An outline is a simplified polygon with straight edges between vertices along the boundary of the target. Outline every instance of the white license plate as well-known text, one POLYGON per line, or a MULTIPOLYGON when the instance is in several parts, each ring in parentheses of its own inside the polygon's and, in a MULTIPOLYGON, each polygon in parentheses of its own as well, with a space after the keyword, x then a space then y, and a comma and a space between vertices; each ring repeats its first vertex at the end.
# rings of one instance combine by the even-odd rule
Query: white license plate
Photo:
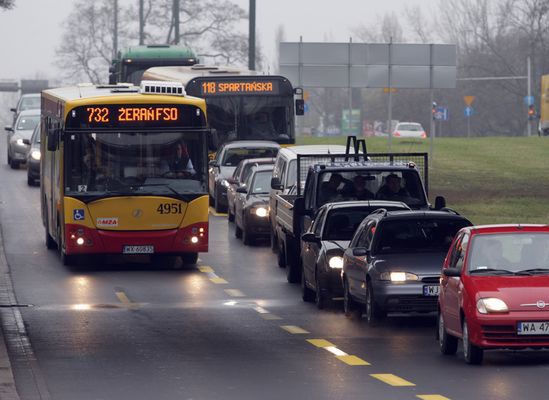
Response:
POLYGON ((545 321, 543 322, 519 322, 517 328, 517 335, 549 335, 549 322, 545 321))
POLYGON ((154 246, 150 245, 126 245, 124 246, 123 247, 123 254, 153 254, 154 252, 154 246))
POLYGON ((423 288, 423 295, 426 296, 437 296, 439 295, 440 287, 439 285, 424 285, 423 288))

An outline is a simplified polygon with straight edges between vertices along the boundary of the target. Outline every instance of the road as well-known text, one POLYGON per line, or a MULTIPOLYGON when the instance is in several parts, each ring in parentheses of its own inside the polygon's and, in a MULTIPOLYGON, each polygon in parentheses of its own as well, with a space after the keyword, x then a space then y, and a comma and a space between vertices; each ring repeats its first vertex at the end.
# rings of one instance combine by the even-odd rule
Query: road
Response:
POLYGON ((6 257, 10 268, 13 287, 2 285, 0 315, 20 399, 29 399, 209 399, 424 399, 433 400, 546 398, 544 380, 549 372, 549 352, 488 352, 481 367, 466 366, 460 349, 456 358, 441 356, 434 338, 435 321, 432 316, 392 316, 373 327, 360 320, 345 318, 338 304, 328 310, 317 310, 314 305, 302 303, 299 285, 288 284, 267 244, 247 247, 234 237, 234 228, 223 216, 212 216, 210 224, 210 253, 201 255, 198 269, 169 269, 144 263, 99 265, 83 268, 68 268, 61 265, 55 252, 46 250, 40 217, 39 188, 27 186, 25 169, 13 171, 5 164, 5 142, 1 141, 0 174, 0 220, 6 257))

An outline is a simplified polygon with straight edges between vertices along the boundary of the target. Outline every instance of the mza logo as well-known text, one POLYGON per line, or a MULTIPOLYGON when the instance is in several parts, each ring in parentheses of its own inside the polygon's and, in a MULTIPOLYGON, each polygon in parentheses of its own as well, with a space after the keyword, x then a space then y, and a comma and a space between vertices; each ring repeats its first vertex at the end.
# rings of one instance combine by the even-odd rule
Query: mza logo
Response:
POLYGON ((97 227, 117 227, 118 225, 118 217, 106 217, 102 218, 97 218, 97 219, 96 223, 97 227))
POLYGON ((85 219, 85 210, 83 209, 74 209, 73 212, 73 220, 76 221, 81 221, 85 219))

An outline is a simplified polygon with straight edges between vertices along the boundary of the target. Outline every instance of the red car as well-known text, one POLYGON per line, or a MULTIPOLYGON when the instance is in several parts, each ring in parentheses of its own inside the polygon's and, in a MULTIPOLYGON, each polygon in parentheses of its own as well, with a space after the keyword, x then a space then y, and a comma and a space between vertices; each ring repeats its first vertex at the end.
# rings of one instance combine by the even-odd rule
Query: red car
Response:
POLYGON ((447 355, 456 353, 459 338, 463 340, 465 362, 472 364, 481 364, 484 349, 549 348, 549 225, 492 225, 488 226, 472 226, 461 229, 455 237, 443 265, 439 297, 438 338, 441 352, 447 355))

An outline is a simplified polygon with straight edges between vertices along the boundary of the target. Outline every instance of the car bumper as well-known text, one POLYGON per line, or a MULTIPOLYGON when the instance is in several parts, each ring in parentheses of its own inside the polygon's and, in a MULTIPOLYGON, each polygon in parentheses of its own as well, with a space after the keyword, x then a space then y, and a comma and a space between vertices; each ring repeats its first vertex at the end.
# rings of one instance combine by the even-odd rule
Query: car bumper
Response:
POLYGON ((381 306, 385 310, 389 312, 435 312, 437 309, 438 296, 426 296, 423 294, 424 286, 433 284, 418 282, 397 284, 385 281, 373 281, 372 284, 376 303, 381 306))
POLYGON ((270 223, 268 217, 259 217, 255 215, 250 212, 248 212, 246 219, 245 227, 249 235, 250 234, 259 236, 263 236, 267 237, 270 236, 270 223))
POLYGON ((341 277, 341 269, 328 268, 320 272, 321 287, 325 289, 333 297, 343 297, 343 289, 341 277))
POLYGON ((39 179, 40 177, 40 161, 36 161, 32 159, 28 159, 27 162, 28 175, 34 179, 39 179))
POLYGON ((15 144, 10 144, 11 150, 11 157, 16 160, 22 162, 26 162, 27 158, 28 148, 26 147, 15 144))
POLYGON ((549 311, 534 311, 526 312, 511 312, 507 314, 497 315, 498 314, 484 315, 477 314, 475 318, 467 318, 471 341, 475 345, 484 348, 514 348, 518 349, 523 348, 549 348, 549 333, 546 335, 518 335, 518 326, 519 322, 549 322, 549 311))

